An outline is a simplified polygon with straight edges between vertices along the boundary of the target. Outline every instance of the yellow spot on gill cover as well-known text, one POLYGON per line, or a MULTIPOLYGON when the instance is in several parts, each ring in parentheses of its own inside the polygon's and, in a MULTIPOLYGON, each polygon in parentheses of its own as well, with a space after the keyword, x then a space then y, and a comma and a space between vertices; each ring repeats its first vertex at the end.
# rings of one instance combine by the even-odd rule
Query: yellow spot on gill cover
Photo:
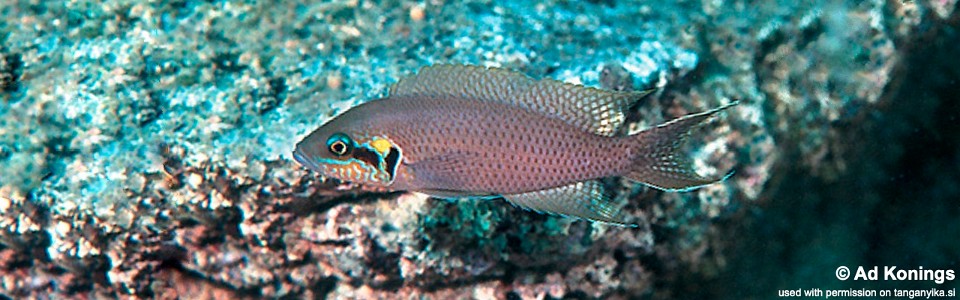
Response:
POLYGON ((386 156, 387 153, 392 146, 392 143, 388 140, 381 138, 374 138, 369 144, 373 149, 383 156, 386 156))

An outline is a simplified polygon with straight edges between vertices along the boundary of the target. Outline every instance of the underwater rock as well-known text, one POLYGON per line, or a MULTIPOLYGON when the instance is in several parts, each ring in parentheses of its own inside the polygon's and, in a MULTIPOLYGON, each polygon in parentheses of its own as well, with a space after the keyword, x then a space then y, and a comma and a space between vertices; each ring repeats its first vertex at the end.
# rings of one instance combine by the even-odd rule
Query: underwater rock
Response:
POLYGON ((0 9, 0 94, 0 295, 14 298, 61 297, 225 297, 440 298, 638 297, 675 298, 667 283, 681 281, 688 272, 712 273, 724 266, 724 238, 713 224, 736 216, 743 204, 759 201, 783 179, 772 176, 784 151, 797 151, 813 177, 835 178, 844 167, 845 141, 835 131, 836 124, 856 124, 871 107, 877 106, 903 51, 895 41, 906 40, 934 14, 944 19, 957 15, 947 2, 851 1, 827 3, 768 3, 752 7, 715 0, 700 3, 528 2, 374 2, 358 1, 270 4, 174 1, 159 3, 76 1, 66 3, 13 1, 0 9), (358 194, 350 185, 315 177, 288 157, 296 141, 314 127, 363 100, 375 98, 400 76, 434 63, 462 63, 504 67, 537 76, 614 89, 662 88, 639 104, 629 119, 633 131, 685 114, 715 107, 723 98, 739 98, 742 104, 719 123, 699 132, 691 148, 703 175, 735 168, 738 174, 726 182, 687 193, 664 193, 614 179, 626 212, 642 219, 640 228, 611 227, 524 212, 498 200, 449 202, 411 194, 358 194))

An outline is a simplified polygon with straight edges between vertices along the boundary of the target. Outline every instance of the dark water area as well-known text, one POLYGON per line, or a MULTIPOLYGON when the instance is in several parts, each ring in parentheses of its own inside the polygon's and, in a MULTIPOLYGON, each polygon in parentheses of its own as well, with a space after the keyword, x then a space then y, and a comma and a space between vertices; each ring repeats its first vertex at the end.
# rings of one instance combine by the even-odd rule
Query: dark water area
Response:
POLYGON ((747 222, 729 222, 721 225, 734 246, 725 250, 733 254, 727 269, 717 276, 709 278, 697 277, 686 278, 678 289, 699 291, 693 298, 725 298, 758 297, 772 289, 913 289, 954 289, 959 286, 956 281, 936 282, 883 280, 884 268, 943 270, 957 270, 960 266, 960 246, 956 237, 960 229, 960 158, 960 85, 960 63, 956 46, 960 41, 960 17, 930 25, 929 30, 909 41, 907 56, 892 84, 884 91, 885 105, 866 116, 860 125, 838 124, 851 150, 843 155, 848 168, 834 180, 818 180, 809 176, 808 170, 789 165, 783 166, 783 179, 771 194, 769 203, 747 209, 747 222), (882 279, 878 281, 837 281, 832 274, 840 265, 855 270, 862 265, 868 270, 878 267, 882 279))

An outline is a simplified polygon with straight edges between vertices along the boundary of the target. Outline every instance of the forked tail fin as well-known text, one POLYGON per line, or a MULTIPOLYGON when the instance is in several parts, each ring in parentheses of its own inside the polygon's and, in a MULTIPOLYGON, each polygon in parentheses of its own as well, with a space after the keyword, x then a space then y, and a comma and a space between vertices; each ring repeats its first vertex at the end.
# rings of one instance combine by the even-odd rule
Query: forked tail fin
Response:
POLYGON ((641 132, 631 137, 636 138, 638 151, 633 160, 633 168, 625 176, 631 179, 659 189, 671 191, 688 190, 724 180, 732 174, 731 172, 722 177, 716 178, 708 178, 700 176, 693 170, 693 166, 689 159, 681 151, 681 147, 689 136, 691 131, 701 125, 712 116, 739 103, 737 100, 731 103, 715 109, 704 112, 683 116, 653 128, 641 132))

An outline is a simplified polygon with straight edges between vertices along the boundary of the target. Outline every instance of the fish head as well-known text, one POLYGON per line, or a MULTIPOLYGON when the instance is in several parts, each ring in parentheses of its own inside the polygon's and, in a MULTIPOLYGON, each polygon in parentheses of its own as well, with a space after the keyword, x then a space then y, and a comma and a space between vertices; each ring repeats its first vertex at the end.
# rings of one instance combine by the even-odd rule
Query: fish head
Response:
POLYGON ((380 134, 372 134, 361 130, 353 129, 349 126, 338 126, 342 120, 336 120, 322 126, 298 143, 293 154, 294 160, 311 170, 342 181, 377 187, 388 187, 393 183, 403 158, 400 148, 393 143, 388 136, 380 134))

